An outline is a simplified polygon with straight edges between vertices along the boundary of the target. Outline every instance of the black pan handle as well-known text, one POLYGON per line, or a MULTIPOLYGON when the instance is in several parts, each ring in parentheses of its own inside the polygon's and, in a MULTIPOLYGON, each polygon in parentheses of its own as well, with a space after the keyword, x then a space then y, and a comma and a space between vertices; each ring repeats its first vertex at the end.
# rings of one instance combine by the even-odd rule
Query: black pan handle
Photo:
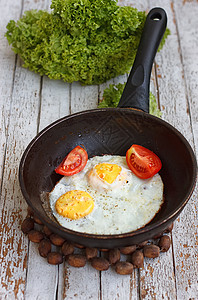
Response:
POLYGON ((167 16, 165 11, 161 8, 156 7, 151 10, 150 11, 147 16, 139 45, 134 63, 125 87, 119 103, 117 107, 128 107, 142 110, 149 113, 149 101, 150 79, 153 62, 160 43, 166 29, 167 21, 167 16))

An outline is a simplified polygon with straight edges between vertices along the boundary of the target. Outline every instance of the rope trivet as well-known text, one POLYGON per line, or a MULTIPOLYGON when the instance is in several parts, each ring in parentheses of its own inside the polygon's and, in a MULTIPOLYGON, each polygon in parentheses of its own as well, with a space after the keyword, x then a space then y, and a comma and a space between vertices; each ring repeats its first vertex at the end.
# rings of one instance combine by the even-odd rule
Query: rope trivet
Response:
POLYGON ((78 244, 71 243, 60 236, 54 233, 48 228, 34 215, 32 211, 28 207, 28 213, 21 226, 23 233, 27 235, 30 241, 38 244, 38 251, 41 256, 48 259, 47 260, 49 264, 56 265, 63 263, 64 259, 71 266, 79 268, 84 266, 88 261, 92 267, 100 271, 108 270, 110 266, 114 268, 117 273, 123 275, 131 274, 134 268, 144 268, 144 258, 155 258, 160 256, 160 252, 166 252, 170 249, 171 241, 169 234, 173 228, 173 223, 161 234, 148 241, 146 241, 140 244, 131 246, 113 249, 106 249, 88 248, 78 244), (127 257, 125 261, 121 261, 121 254, 123 254, 127 257), (104 252, 104 257, 99 256, 101 251, 104 252), (81 253, 76 253, 76 248, 80 249, 81 253), (56 246, 55 251, 52 247, 56 246))

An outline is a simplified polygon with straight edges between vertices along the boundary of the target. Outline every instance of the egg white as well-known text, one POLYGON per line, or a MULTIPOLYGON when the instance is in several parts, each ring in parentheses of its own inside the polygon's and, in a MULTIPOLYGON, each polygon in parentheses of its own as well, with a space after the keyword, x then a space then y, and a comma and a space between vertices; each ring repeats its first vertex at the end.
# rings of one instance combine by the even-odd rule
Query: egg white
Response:
POLYGON ((57 220, 63 227, 80 232, 95 234, 106 234, 108 235, 124 233, 136 230, 144 226, 151 221, 159 210, 163 202, 163 183, 159 174, 154 175, 152 178, 146 179, 141 179, 134 175, 128 167, 125 157, 117 156, 105 155, 103 156, 96 156, 89 159, 84 169, 79 173, 72 176, 64 177, 58 182, 49 194, 49 199, 52 212, 57 220), (72 190, 78 190, 87 191, 94 200, 94 209, 89 215, 77 220, 73 220, 64 217, 58 214, 55 208, 55 204, 58 198, 63 194, 72 190), (124 179, 120 185, 116 181, 118 178, 110 185, 105 186, 101 182, 101 189, 99 181, 96 189, 89 175, 91 169, 96 165, 103 162, 106 162, 118 165, 122 167, 121 175, 124 179))

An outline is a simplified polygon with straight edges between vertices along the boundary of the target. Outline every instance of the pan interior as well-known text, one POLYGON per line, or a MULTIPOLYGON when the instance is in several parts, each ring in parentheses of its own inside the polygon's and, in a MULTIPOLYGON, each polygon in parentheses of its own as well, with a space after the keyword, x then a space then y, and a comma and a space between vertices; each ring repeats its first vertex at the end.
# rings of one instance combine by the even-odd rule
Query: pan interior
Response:
MULTIPOLYGON (((160 172, 164 185, 165 202, 158 214, 155 217, 145 228, 150 225, 154 227, 156 223, 169 219, 175 214, 182 209, 186 201, 190 195, 195 181, 196 163, 191 148, 181 134, 165 122, 146 113, 139 112, 128 109, 117 109, 105 109, 88 111, 63 118, 54 123, 42 131, 27 148, 22 158, 20 166, 20 180, 22 191, 29 205, 34 208, 42 220, 57 228, 55 221, 49 219, 45 201, 47 200, 42 196, 51 191, 54 186, 61 176, 57 175, 54 171, 55 167, 59 164, 69 151, 78 145, 84 145, 87 150, 89 157, 106 154, 125 155, 127 150, 133 143, 141 145, 148 148, 157 154, 160 158, 162 162, 162 168, 160 172)), ((60 229, 60 233, 65 229, 60 229)))

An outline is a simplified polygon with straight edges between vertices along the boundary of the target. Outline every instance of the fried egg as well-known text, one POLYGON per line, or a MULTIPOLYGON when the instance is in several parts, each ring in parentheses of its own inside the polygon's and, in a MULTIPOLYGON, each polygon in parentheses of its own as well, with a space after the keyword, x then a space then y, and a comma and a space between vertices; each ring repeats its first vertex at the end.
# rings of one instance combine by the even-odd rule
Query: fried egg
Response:
POLYGON ((49 194, 50 205, 52 212, 59 224, 66 228, 76 231, 93 234, 106 234, 108 235, 124 233, 136 230, 144 226, 151 221, 159 210, 163 202, 163 183, 159 173, 148 179, 140 179, 129 169, 124 156, 117 156, 105 155, 103 156, 96 156, 89 159, 85 167, 81 172, 71 176, 62 177, 49 194))

